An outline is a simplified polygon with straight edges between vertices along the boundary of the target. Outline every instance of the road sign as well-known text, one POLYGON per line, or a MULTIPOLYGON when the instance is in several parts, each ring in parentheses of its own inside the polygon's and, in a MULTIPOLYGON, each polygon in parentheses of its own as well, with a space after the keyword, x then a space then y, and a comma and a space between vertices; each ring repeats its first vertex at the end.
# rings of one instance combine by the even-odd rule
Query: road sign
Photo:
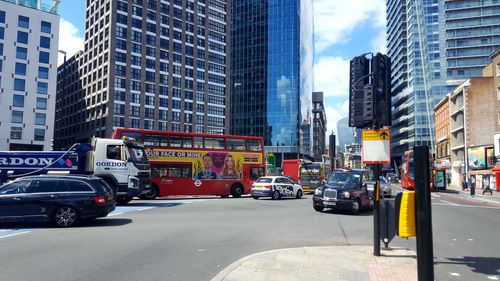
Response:
POLYGON ((391 164, 390 141, 390 131, 387 129, 382 129, 378 130, 362 130, 362 160, 363 164, 391 164))
POLYGON ((362 139, 363 141, 368 140, 390 140, 390 130, 388 129, 381 129, 377 130, 362 130, 362 139))

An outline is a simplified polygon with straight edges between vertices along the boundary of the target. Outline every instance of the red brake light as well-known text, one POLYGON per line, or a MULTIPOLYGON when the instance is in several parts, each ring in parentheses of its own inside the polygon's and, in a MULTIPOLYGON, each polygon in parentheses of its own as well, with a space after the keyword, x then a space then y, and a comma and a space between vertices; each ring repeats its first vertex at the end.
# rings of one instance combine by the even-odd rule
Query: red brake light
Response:
POLYGON ((272 185, 268 185, 264 186, 264 188, 268 189, 272 189, 272 185))
POLYGON ((105 197, 103 196, 94 196, 93 199, 96 204, 100 206, 105 206, 105 197))

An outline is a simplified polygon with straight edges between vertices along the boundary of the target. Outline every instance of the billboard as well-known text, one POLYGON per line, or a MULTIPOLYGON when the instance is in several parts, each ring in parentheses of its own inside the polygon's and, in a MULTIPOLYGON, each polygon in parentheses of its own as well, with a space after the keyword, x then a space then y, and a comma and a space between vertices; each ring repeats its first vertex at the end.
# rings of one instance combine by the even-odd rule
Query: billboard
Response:
POLYGON ((0 170, 4 169, 7 170, 22 170, 43 169, 45 168, 51 170, 78 170, 78 155, 73 152, 48 152, 26 151, 8 151, 6 152, 0 152, 0 170))
POLYGON ((493 153, 493 149, 492 147, 480 146, 481 147, 468 148, 468 150, 467 161, 469 170, 479 170, 488 169, 490 168, 487 162, 487 153, 491 154, 493 153))

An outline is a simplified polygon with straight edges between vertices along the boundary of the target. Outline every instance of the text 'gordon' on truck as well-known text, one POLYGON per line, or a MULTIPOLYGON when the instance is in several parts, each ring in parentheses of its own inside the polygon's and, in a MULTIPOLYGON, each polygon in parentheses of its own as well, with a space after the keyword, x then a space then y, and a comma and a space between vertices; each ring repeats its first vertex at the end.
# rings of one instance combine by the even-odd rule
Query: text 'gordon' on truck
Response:
POLYGON ((88 174, 100 177, 114 190, 117 204, 126 204, 134 197, 144 195, 150 191, 151 181, 151 169, 143 147, 128 139, 115 139, 93 138, 90 144, 75 144, 67 151, 6 151, 0 152, 0 184, 8 180, 23 176, 52 173, 63 174, 88 174))

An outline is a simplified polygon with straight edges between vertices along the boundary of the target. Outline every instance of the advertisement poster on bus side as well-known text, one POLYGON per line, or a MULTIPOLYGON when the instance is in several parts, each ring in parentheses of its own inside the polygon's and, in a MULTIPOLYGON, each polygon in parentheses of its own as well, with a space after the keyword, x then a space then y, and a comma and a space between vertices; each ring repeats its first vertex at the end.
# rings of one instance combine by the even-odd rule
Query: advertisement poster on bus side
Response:
POLYGON ((153 164, 156 162, 185 162, 192 163, 192 173, 194 180, 232 179, 231 180, 242 178, 243 170, 243 164, 257 164, 262 163, 262 155, 258 153, 230 152, 198 151, 183 151, 168 149, 150 149, 146 151, 149 161, 153 164))

